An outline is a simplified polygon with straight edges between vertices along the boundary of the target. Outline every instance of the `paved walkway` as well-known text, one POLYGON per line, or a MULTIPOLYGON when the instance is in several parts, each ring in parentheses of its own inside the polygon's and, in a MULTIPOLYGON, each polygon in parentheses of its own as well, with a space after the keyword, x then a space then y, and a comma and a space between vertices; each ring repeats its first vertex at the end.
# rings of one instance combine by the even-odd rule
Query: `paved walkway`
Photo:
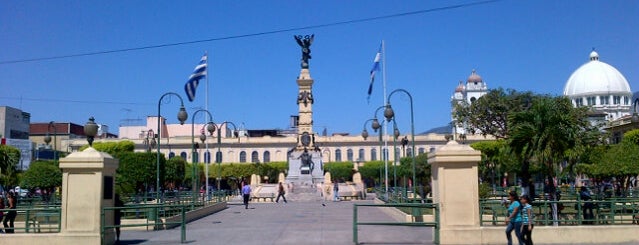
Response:
MULTIPOLYGON (((228 208, 222 211, 187 224, 187 243, 192 244, 306 244, 325 244, 329 245, 353 244, 352 228, 353 208, 353 203, 373 203, 369 200, 334 202, 323 202, 318 200, 302 202, 289 200, 289 203, 251 203, 248 210, 237 203, 231 203, 228 208)), ((432 228, 423 227, 375 226, 359 226, 359 242, 363 244, 432 244, 432 228)), ((171 230, 153 231, 122 231, 121 244, 178 244, 180 240, 180 227, 171 230)), ((396 221, 377 207, 360 208, 359 214, 360 220, 371 221, 396 221)))

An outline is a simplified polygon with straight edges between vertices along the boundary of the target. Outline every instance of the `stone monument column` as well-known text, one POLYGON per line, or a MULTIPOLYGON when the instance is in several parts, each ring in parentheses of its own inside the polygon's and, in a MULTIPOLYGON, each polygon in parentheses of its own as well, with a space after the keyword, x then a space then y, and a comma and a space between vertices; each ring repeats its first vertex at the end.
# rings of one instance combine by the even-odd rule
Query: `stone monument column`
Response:
POLYGON ((479 214, 478 179, 478 164, 481 159, 481 152, 473 149, 467 145, 461 145, 454 141, 449 141, 446 145, 440 148, 435 153, 430 153, 428 161, 431 165, 433 192, 433 203, 438 203, 440 210, 440 244, 465 244, 476 243, 481 237, 479 214))
POLYGON ((317 183, 321 183, 323 179, 322 161, 319 147, 315 143, 315 135, 313 132, 313 119, 312 106, 314 103, 314 97, 312 91, 312 86, 314 81, 311 77, 309 68, 310 50, 310 46, 314 40, 314 35, 308 36, 294 36, 302 51, 301 68, 299 76, 297 78, 298 92, 296 101, 298 108, 297 141, 296 145, 288 152, 288 158, 289 168, 286 180, 289 183, 305 185, 311 185, 317 183))
MULTIPOLYGON (((100 152, 91 147, 81 152, 75 152, 64 158, 60 159, 60 167, 63 173, 62 189, 61 226, 61 231, 59 235, 64 237, 66 244, 101 244, 101 224, 114 225, 114 211, 107 212, 103 221, 101 214, 103 207, 114 207, 115 189, 115 173, 118 166, 118 161, 106 153, 100 152)), ((113 244, 115 240, 115 232, 111 229, 105 232, 104 237, 105 244, 113 244)))

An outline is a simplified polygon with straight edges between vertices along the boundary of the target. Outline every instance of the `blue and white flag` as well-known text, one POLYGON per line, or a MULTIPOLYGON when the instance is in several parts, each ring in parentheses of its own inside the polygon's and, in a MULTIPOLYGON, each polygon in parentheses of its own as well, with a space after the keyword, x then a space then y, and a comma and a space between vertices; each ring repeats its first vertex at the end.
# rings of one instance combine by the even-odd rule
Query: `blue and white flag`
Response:
POLYGON ((374 82, 376 72, 380 70, 380 63, 382 52, 382 46, 381 43, 378 51, 374 59, 374 63, 372 68, 370 72, 370 84, 368 90, 368 94, 367 101, 369 101, 371 96, 374 82))
POLYGON ((196 89, 199 83, 199 80, 203 78, 207 75, 207 54, 203 55, 199 63, 195 68, 192 75, 189 78, 186 84, 185 85, 185 91, 190 102, 194 101, 196 89))

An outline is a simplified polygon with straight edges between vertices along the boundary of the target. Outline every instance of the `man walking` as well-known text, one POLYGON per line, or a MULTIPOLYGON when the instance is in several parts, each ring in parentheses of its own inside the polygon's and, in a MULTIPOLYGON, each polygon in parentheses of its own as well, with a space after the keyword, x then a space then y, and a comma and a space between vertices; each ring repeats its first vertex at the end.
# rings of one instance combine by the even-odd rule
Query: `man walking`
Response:
POLYGON ((287 201, 284 195, 285 195, 285 190, 283 186, 282 182, 280 182, 278 188, 278 195, 276 199, 276 203, 278 203, 281 196, 283 200, 286 204, 287 202, 287 201))
POLYGON ((242 190, 243 198, 244 206, 245 204, 245 209, 248 209, 248 204, 250 197, 251 190, 250 185, 243 182, 242 190))

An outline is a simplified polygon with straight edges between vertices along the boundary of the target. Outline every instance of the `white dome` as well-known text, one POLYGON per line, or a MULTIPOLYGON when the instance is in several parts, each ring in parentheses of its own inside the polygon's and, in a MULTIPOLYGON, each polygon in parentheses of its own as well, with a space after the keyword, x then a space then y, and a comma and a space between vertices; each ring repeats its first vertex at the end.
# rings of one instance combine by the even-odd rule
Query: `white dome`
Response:
POLYGON ((599 61, 599 56, 594 50, 590 54, 590 61, 580 67, 574 72, 572 74, 565 85, 563 95, 570 97, 576 97, 588 95, 613 94, 630 94, 631 90, 629 84, 624 76, 615 68, 603 62, 599 61))

